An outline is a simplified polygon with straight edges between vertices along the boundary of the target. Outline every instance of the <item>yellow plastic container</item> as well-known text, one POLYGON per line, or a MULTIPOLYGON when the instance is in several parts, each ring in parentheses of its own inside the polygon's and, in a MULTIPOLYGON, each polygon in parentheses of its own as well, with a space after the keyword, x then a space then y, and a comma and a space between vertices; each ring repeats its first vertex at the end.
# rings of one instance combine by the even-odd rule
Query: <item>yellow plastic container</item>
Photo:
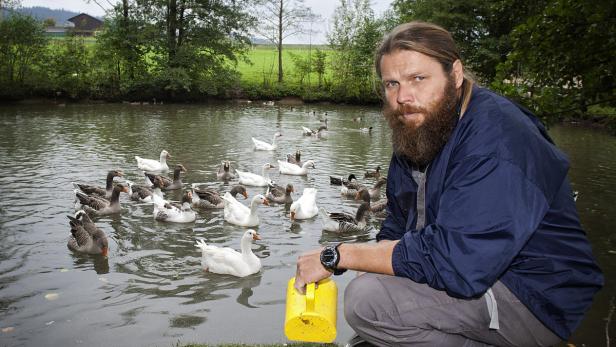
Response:
POLYGON ((309 342, 330 343, 334 341, 337 333, 336 329, 337 315, 337 288, 335 282, 329 278, 320 281, 316 287, 314 283, 308 284, 305 295, 301 294, 294 289, 295 278, 291 278, 288 283, 286 301, 285 334, 288 340, 309 342))

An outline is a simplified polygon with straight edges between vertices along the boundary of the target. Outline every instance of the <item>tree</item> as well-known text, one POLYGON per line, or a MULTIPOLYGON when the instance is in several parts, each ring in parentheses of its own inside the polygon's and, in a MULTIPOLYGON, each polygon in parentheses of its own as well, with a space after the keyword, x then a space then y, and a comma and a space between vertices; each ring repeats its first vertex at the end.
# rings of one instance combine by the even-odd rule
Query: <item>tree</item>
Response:
POLYGON ((11 10, 19 6, 21 2, 20 0, 0 0, 0 21, 2 21, 4 16, 4 12, 8 10, 11 10))
POLYGON ((261 22, 257 27, 257 32, 275 45, 276 45, 278 53, 278 82, 283 82, 283 64, 282 60, 283 44, 284 40, 294 35, 310 33, 310 26, 306 24, 319 20, 319 16, 313 13, 311 9, 303 5, 303 0, 263 0, 259 5, 258 10, 261 14, 260 18, 261 22))
POLYGON ((376 20, 368 0, 340 0, 340 4, 334 13, 332 29, 328 36, 329 43, 335 53, 332 58, 333 72, 337 90, 340 96, 354 98, 358 100, 366 100, 366 97, 373 98, 374 66, 373 60, 374 52, 383 34, 383 27, 381 22, 376 20))
POLYGON ((506 60, 507 56, 511 50, 511 41, 510 34, 513 29, 531 15, 540 12, 547 0, 498 0, 489 2, 478 0, 457 1, 453 0, 395 0, 392 5, 401 23, 413 20, 421 20, 431 22, 439 25, 450 31, 459 48, 467 68, 474 72, 479 81, 486 84, 492 81, 496 73, 497 66, 506 60))
POLYGON ((13 13, 10 17, 0 21, 0 83, 6 86, 23 86, 26 78, 35 67, 36 60, 42 58, 47 41, 44 35, 44 31, 42 23, 31 17, 17 13, 13 13))
POLYGON ((507 59, 499 68, 499 74, 493 86, 501 88, 517 97, 522 98, 538 112, 550 114, 555 117, 560 116, 562 111, 570 113, 585 113, 587 106, 600 103, 616 104, 616 62, 613 58, 616 54, 616 4, 612 1, 602 1, 556 0, 548 3, 534 15, 527 18, 512 31, 512 50, 507 59), (508 85, 503 80, 511 81, 508 85))
POLYGON ((248 29, 253 26, 254 18, 247 11, 249 0, 225 0, 211 1, 189 0, 123 0, 121 5, 117 6, 113 17, 108 24, 103 42, 114 51, 115 55, 107 54, 110 59, 120 62, 130 71, 129 61, 143 62, 147 67, 147 71, 141 69, 140 65, 134 66, 138 78, 133 85, 136 93, 143 93, 145 86, 156 86, 166 92, 165 98, 187 98, 191 92, 211 94, 222 92, 236 79, 232 65, 241 59, 249 44, 248 29))
POLYGON ((51 18, 46 18, 43 22, 43 26, 47 28, 48 27, 53 27, 57 24, 56 23, 55 19, 51 18))
POLYGON ((318 75, 318 87, 320 88, 322 87, 323 77, 325 73, 326 66, 326 62, 327 54, 321 50, 320 49, 316 49, 315 53, 315 57, 313 61, 313 69, 318 75))

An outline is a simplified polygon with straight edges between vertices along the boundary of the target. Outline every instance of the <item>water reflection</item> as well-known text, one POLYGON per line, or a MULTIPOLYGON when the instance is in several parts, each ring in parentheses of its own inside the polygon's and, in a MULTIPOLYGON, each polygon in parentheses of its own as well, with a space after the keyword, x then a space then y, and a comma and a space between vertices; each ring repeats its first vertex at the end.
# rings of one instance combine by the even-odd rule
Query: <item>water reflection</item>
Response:
POLYGON ((110 268, 109 263, 109 258, 101 255, 89 255, 74 253, 72 253, 73 258, 74 262, 74 268, 79 269, 84 269, 93 268, 97 274, 105 274, 109 273, 110 268))
MULTIPOLYGON (((62 108, 32 106, 0 107, 0 154, 4 161, 0 169, 0 327, 15 327, 11 333, 0 333, 1 342, 8 345, 96 345, 103 341, 110 345, 151 346, 193 341, 213 344, 223 342, 267 343, 286 342, 282 330, 269 327, 283 327, 285 290, 288 279, 294 275, 296 257, 304 251, 328 243, 373 241, 381 220, 370 218, 371 228, 362 233, 344 234, 322 232, 320 218, 290 222, 288 204, 259 207, 261 240, 253 244, 253 251, 263 262, 262 272, 243 278, 205 273, 200 266, 201 251, 194 246, 196 237, 214 245, 239 249, 239 238, 246 229, 224 222, 221 210, 202 210, 193 224, 171 224, 154 221, 152 205, 130 201, 121 195, 122 214, 98 218, 95 222, 110 238, 109 258, 74 254, 65 247, 69 232, 65 215, 74 213, 71 181, 102 184, 108 169, 121 168, 129 180, 141 185, 144 176, 136 166, 134 155, 153 158, 164 148, 174 155, 169 164, 183 163, 189 170, 183 180, 187 189, 193 182, 225 192, 238 181, 222 182, 215 178, 221 160, 230 160, 235 168, 259 173, 264 162, 276 163, 300 148, 303 160, 314 159, 317 166, 305 177, 280 175, 276 169, 270 171, 271 178, 281 185, 294 184, 296 201, 305 187, 318 188, 318 204, 330 211, 356 212, 359 201, 340 197, 340 187, 330 185, 329 176, 355 174, 363 184, 372 185, 375 181, 363 179, 364 171, 380 166, 385 173, 391 151, 389 132, 377 109, 345 106, 313 106, 279 107, 220 105, 162 105, 137 107, 125 105, 68 105, 62 108), (251 137, 266 139, 277 130, 282 133, 276 151, 254 151, 251 137), (328 118, 327 138, 302 136, 302 125, 315 130, 328 118), (58 293, 58 300, 47 301, 44 294, 58 293), (372 126, 373 130, 367 134, 360 129, 372 126)), ((611 206, 616 197, 616 140, 584 129, 555 128, 550 131, 558 144, 572 157, 571 182, 580 193, 578 209, 608 282, 572 341, 599 346, 605 342, 595 329, 604 326, 611 294, 616 291, 614 280, 616 240, 610 230, 616 222, 611 206)), ((340 317, 338 324, 338 342, 344 342, 352 333, 340 317)), ((352 274, 335 278, 341 294, 352 274)), ((248 187, 249 196, 266 193, 264 188, 248 187)), ((181 191, 167 193, 167 199, 179 200, 181 191)))

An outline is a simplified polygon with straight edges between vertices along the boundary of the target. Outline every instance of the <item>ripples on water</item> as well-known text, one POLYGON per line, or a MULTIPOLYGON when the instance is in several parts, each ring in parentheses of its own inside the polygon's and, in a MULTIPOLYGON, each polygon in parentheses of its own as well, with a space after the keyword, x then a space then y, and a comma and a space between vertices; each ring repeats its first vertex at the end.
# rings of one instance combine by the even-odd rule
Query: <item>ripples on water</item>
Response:
MULTIPOLYGON (((171 345, 176 342, 241 342, 260 343, 285 342, 283 327, 286 283, 294 274, 296 256, 321 244, 338 241, 373 241, 376 231, 343 236, 322 232, 319 218, 290 223, 286 206, 259 207, 261 225, 257 228, 263 239, 253 245, 253 251, 263 260, 262 272, 245 278, 202 273, 200 266, 200 252, 194 245, 195 238, 204 238, 208 243, 237 248, 244 229, 224 222, 221 210, 201 211, 195 224, 167 224, 153 221, 152 206, 121 198, 123 210, 120 216, 101 217, 95 222, 110 238, 109 258, 75 255, 65 247, 70 231, 66 215, 74 213, 72 181, 103 184, 108 169, 123 168, 127 179, 137 183, 144 181, 133 157, 157 158, 163 148, 172 154, 171 164, 182 163, 189 170, 184 179, 186 187, 195 182, 226 191, 231 187, 217 181, 215 174, 222 159, 232 160, 235 167, 259 173, 263 163, 284 160, 286 154, 301 148, 303 160, 315 158, 316 168, 306 177, 282 176, 272 169, 269 174, 280 184, 293 183, 297 200, 305 186, 318 188, 319 205, 331 210, 354 212, 359 203, 340 197, 338 187, 329 186, 329 174, 359 176, 378 165, 386 172, 391 151, 388 130, 377 109, 319 106, 288 107, 176 105, 152 106, 102 105, 75 105, 66 107, 30 106, 0 108, 0 216, 0 329, 13 328, 0 333, 1 345, 132 345, 171 345), (328 117, 330 130, 325 140, 301 136, 301 126, 317 129, 323 117, 328 117), (283 133, 274 152, 254 152, 251 136, 270 142, 275 131, 283 133), (374 126, 372 135, 360 133, 359 127, 374 126), (360 124, 351 120, 359 115, 365 120, 360 124)), ((605 137, 598 151, 593 132, 556 128, 552 132, 557 142, 572 158, 572 182, 580 193, 579 210, 603 269, 609 275, 616 271, 611 265, 610 249, 616 249, 608 226, 614 226, 614 215, 605 201, 614 202, 615 192, 614 138, 605 137)), ((594 331, 602 321, 609 296, 604 289, 599 301, 578 333, 582 342, 602 341, 594 331)), ((342 292, 352 275, 335 278, 339 286, 339 343, 352 335, 341 314, 342 292)), ((248 187, 249 196, 265 192, 262 188, 248 187)), ((180 192, 171 192, 165 197, 178 201, 180 192)))
MULTIPOLYGON (((0 153, 6 162, 0 168, 0 184, 2 188, 0 250, 0 281, 2 328, 10 327, 14 331, 2 334, 2 340, 12 345, 98 345, 166 345, 177 341, 222 342, 283 342, 284 298, 287 280, 294 274, 296 256, 325 242, 373 240, 376 231, 341 237, 321 232, 319 219, 290 223, 286 206, 260 207, 261 223, 258 229, 264 240, 253 245, 253 250, 263 261, 262 273, 244 278, 203 273, 200 267, 200 252, 194 245, 196 238, 201 237, 211 244, 239 248, 239 238, 245 229, 225 223, 221 211, 202 211, 194 224, 167 224, 152 220, 152 205, 132 202, 122 195, 122 215, 99 218, 96 223, 110 238, 109 258, 78 255, 69 252, 65 245, 70 232, 66 215, 74 213, 72 182, 104 184, 106 172, 114 168, 123 168, 127 179, 140 184, 143 180, 134 160, 134 155, 155 159, 163 148, 172 154, 171 164, 182 163, 188 168, 185 184, 196 183, 223 190, 230 189, 214 176, 222 159, 232 160, 234 167, 259 173, 263 162, 273 163, 298 149, 302 149, 302 159, 316 159, 316 168, 306 177, 281 176, 273 169, 269 173, 278 183, 294 183, 296 200, 305 187, 316 187, 319 191, 319 205, 331 210, 338 209, 353 212, 359 203, 339 197, 338 188, 329 185, 329 175, 355 172, 360 178, 364 171, 377 165, 386 166, 390 153, 386 131, 381 128, 369 136, 358 131, 361 126, 382 126, 377 109, 316 107, 317 115, 329 118, 329 138, 317 139, 301 136, 301 125, 317 129, 319 117, 309 114, 314 108, 207 106, 146 106, 137 108, 121 105, 89 106, 76 105, 64 108, 26 107, 2 109, 0 153), (275 130, 284 133, 275 152, 254 152, 251 136, 270 142, 275 130), (359 115, 370 121, 359 124, 349 120, 359 115)), ((340 336, 347 339, 351 332, 339 322, 340 336)), ((249 196, 265 192, 260 188, 248 187, 249 196)), ((165 196, 173 201, 181 198, 178 191, 165 196)), ((340 278, 339 282, 341 292, 350 278, 340 278)))

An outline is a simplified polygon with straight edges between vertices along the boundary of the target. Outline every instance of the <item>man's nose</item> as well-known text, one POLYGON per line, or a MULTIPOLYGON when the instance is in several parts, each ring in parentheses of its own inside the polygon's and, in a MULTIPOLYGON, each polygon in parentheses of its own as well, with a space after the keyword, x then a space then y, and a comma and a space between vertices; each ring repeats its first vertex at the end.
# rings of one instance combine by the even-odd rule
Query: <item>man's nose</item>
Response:
POLYGON ((400 104, 413 104, 415 101, 415 91, 413 87, 407 84, 403 83, 401 83, 399 87, 397 98, 397 102, 400 104))

